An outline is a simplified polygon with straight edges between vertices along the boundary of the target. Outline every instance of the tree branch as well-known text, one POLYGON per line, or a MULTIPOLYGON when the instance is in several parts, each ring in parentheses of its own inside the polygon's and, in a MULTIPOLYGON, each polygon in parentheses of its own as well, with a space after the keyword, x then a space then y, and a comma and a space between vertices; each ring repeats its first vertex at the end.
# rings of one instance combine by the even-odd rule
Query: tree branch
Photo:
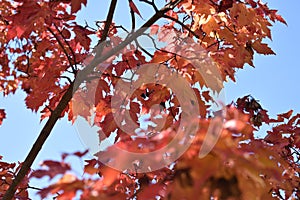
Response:
MULTIPOLYGON (((121 43, 117 47, 101 56, 104 46, 98 49, 97 49, 95 57, 89 65, 77 74, 76 81, 71 84, 56 107, 51 114, 51 115, 41 131, 22 165, 22 166, 17 175, 3 197, 3 200, 10 200, 14 197, 17 187, 29 171, 33 163, 41 149, 51 132, 58 119, 60 118, 61 114, 68 104, 72 98, 74 91, 76 91, 81 83, 89 73, 93 71, 94 67, 103 62, 110 57, 121 50, 133 41, 145 31, 149 27, 154 24, 157 20, 163 17, 166 12, 175 8, 182 0, 178 0, 169 3, 163 8, 154 14, 145 24, 140 27, 140 29, 134 32, 130 35, 121 43)), ((101 39, 101 41, 107 40, 106 39, 113 16, 117 0, 112 0, 106 22, 104 30, 101 39)))
POLYGON ((193 31, 186 25, 182 22, 177 19, 174 18, 168 15, 164 15, 164 19, 165 18, 169 19, 179 24, 180 25, 190 33, 198 39, 200 39, 200 36, 193 31))
MULTIPOLYGON (((41 131, 38 137, 32 147, 30 151, 24 161, 20 170, 10 186, 4 195, 2 200, 8 200, 12 199, 16 191, 19 184, 23 179, 29 172, 34 160, 35 160, 42 147, 50 134, 54 126, 71 99, 72 99, 73 93, 79 86, 79 84, 73 84, 76 82, 72 82, 64 95, 57 106, 53 111, 51 115, 41 131)), ((102 41, 106 40, 109 30, 110 25, 112 21, 117 1, 118 0, 112 0, 107 17, 105 27, 102 35, 101 40, 102 41)), ((50 28, 48 30, 55 36, 55 35, 50 28)), ((103 48, 100 53, 102 54, 103 48)), ((64 52, 66 50, 63 48, 64 52)), ((69 59, 67 53, 66 55, 69 59)))
POLYGON ((140 0, 140 1, 148 4, 152 6, 156 13, 158 10, 158 9, 156 5, 155 4, 154 0, 151 0, 151 2, 148 0, 140 0))

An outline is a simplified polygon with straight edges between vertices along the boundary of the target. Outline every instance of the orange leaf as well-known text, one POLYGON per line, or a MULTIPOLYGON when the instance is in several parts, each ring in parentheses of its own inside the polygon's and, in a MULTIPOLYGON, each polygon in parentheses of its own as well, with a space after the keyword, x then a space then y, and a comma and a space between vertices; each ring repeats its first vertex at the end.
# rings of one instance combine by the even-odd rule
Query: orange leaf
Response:
POLYGON ((279 116, 277 117, 281 118, 282 117, 286 119, 289 119, 293 112, 293 110, 291 110, 285 113, 277 115, 279 116))
POLYGON ((111 133, 117 129, 118 127, 114 119, 114 117, 112 113, 110 111, 110 113, 106 115, 104 120, 102 121, 104 122, 100 122, 100 126, 105 134, 106 134, 107 137, 109 137, 111 133))
POLYGON ((97 120, 101 121, 102 117, 107 115, 107 114, 111 113, 111 109, 104 100, 100 100, 96 107, 96 116, 95 121, 97 121, 97 120))
POLYGON ((50 160, 47 160, 43 162, 42 166, 46 167, 48 169, 39 169, 32 172, 30 176, 33 177, 37 178, 41 178, 45 176, 49 176, 50 178, 51 179, 57 175, 61 174, 65 174, 67 171, 71 169, 69 165, 63 162, 54 161, 50 160))
POLYGON ((93 175, 99 172, 98 166, 97 168, 96 166, 98 163, 99 162, 95 159, 91 159, 93 160, 86 160, 84 161, 88 163, 84 166, 84 173, 86 173, 92 175, 93 175))
POLYGON ((130 108, 129 112, 131 117, 134 122, 138 122, 138 118, 137 114, 141 113, 140 112, 140 104, 136 102, 131 102, 130 104, 130 108))
POLYGON ((121 173, 117 170, 112 168, 105 165, 104 165, 100 167, 100 174, 103 178, 103 181, 102 181, 104 185, 109 186, 118 178, 121 173))
POLYGON ((165 185, 163 184, 150 184, 152 185, 148 185, 142 189, 140 193, 137 195, 138 199, 156 199, 157 196, 160 195, 161 191, 164 189, 165 185))
POLYGON ((161 63, 165 62, 171 58, 169 57, 173 56, 169 54, 161 51, 156 51, 154 54, 154 55, 151 61, 153 63, 161 63))
POLYGON ((282 135, 280 134, 270 132, 265 138, 265 141, 270 142, 274 144, 279 143, 282 141, 282 135))
POLYGON ((289 120, 287 124, 290 125, 291 125, 297 121, 295 120, 298 120, 296 124, 296 125, 300 124, 300 115, 298 112, 298 114, 294 116, 289 120))
POLYGON ((154 35, 158 33, 159 27, 160 26, 155 24, 151 26, 150 29, 150 35, 154 35))
POLYGON ((69 39, 71 36, 71 34, 69 30, 67 29, 63 29, 61 33, 65 39, 69 39))
POLYGON ((286 26, 287 24, 287 23, 283 18, 281 15, 276 14, 276 20, 277 20, 285 24, 286 26))
POLYGON ((203 96, 206 102, 208 102, 212 100, 212 98, 209 93, 209 91, 204 91, 203 93, 202 91, 202 96, 203 96))
POLYGON ((247 0, 246 2, 249 3, 254 9, 257 5, 257 3, 255 1, 251 0, 247 0))
POLYGON ((268 47, 268 45, 264 43, 262 43, 259 41, 255 41, 252 45, 253 49, 258 53, 260 54, 269 55, 271 54, 276 55, 270 47, 268 47))
POLYGON ((79 25, 73 27, 73 30, 75 34, 75 41, 81 45, 83 47, 88 50, 91 42, 91 39, 87 36, 94 33, 93 32, 88 30, 85 28, 79 25))

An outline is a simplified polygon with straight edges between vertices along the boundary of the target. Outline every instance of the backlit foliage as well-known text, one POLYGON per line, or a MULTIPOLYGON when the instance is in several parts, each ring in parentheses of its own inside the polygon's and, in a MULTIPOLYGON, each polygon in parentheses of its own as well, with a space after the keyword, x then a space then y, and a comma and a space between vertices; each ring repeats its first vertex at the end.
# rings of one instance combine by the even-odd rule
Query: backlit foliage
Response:
MULTIPOLYGON (((77 152, 70 154, 63 154, 61 161, 45 160, 40 169, 25 170, 33 164, 26 160, 23 164, 0 162, 0 198, 6 192, 18 199, 28 199, 28 189, 38 189, 37 193, 42 199, 52 195, 58 199, 139 199, 296 199, 300 196, 299 162, 300 134, 300 115, 291 111, 278 115, 277 119, 270 118, 266 110, 262 108, 257 100, 250 96, 243 97, 224 107, 224 118, 220 137, 212 150, 204 158, 199 158, 199 153, 214 115, 211 111, 215 99, 212 94, 220 92, 225 81, 235 81, 235 72, 247 64, 253 66, 254 53, 266 55, 275 54, 265 41, 272 38, 270 27, 275 22, 287 23, 278 13, 259 0, 172 0, 160 1, 166 5, 159 9, 154 0, 124 0, 117 2, 129 8, 128 18, 132 31, 112 20, 114 9, 110 9, 107 19, 100 19, 93 25, 76 23, 77 12, 87 5, 87 0, 2 0, 0 6, 0 92, 5 96, 22 89, 27 95, 25 101, 27 108, 35 112, 41 112, 41 120, 50 120, 45 126, 45 132, 50 133, 57 119, 66 116, 73 124, 80 116, 101 129, 99 140, 115 135, 112 139, 118 145, 133 152, 145 153, 163 147, 172 139, 182 116, 182 107, 175 93, 165 85, 151 83, 142 85, 129 97, 116 90, 117 83, 126 86, 147 78, 128 76, 136 73, 138 66, 149 64, 161 64, 184 78, 195 93, 200 115, 192 121, 199 127, 190 146, 179 159, 162 169, 139 174, 139 163, 132 163, 132 168, 120 172, 107 166, 96 159, 86 160, 82 177, 76 174, 66 160, 71 156, 81 158, 88 152, 77 152), (122 102, 124 112, 120 112, 126 126, 129 122, 124 113, 126 109, 136 126, 140 125, 139 117, 146 114, 151 114, 153 105, 158 105, 166 120, 160 133, 141 138, 134 138, 120 128, 118 122, 113 118, 116 111, 111 104, 112 99, 117 97, 122 102), (30 179, 48 177, 52 184, 45 188, 37 188, 30 185, 30 179), (214 61, 214 69, 206 65, 199 71, 207 73, 206 78, 196 70, 198 61, 207 56, 214 61), (152 51, 141 45, 137 39, 141 34, 153 42, 152 51), (263 124, 271 125, 264 138, 256 138, 254 134, 263 124), (153 16, 146 20, 138 8, 142 5, 154 10, 153 16), (18 186, 9 191, 8 189, 22 167, 23 171, 15 181, 18 186), (137 18, 144 20, 145 24, 138 28, 137 18), (92 43, 92 37, 100 41, 96 48, 92 43), (95 78, 99 79, 95 88, 90 86, 95 78)), ((5 122, 6 114, 3 108, 0 108, 0 125, 5 122)), ((125 165, 127 161, 116 153, 116 157, 125 165)), ((105 150, 96 155, 109 157, 105 150)), ((29 157, 37 157, 29 153, 29 157)))

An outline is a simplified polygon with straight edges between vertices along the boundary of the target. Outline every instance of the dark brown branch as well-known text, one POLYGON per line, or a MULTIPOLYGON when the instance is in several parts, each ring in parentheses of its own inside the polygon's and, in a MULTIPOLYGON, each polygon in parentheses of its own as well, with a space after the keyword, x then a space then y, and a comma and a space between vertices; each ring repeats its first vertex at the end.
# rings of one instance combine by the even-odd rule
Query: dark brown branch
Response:
POLYGON ((95 46, 96 54, 97 56, 101 55, 105 45, 104 46, 104 41, 105 41, 109 32, 111 23, 112 23, 113 16, 116 6, 117 0, 112 0, 110 6, 109 10, 105 23, 104 29, 102 35, 98 44, 96 48, 95 46))
POLYGON ((3 200, 9 200, 13 198, 14 194, 16 191, 17 187, 19 184, 28 173, 33 162, 38 154, 53 128, 60 116, 65 107, 67 106, 72 97, 73 89, 74 84, 72 83, 67 91, 62 98, 58 105, 52 113, 47 122, 44 126, 37 139, 31 149, 22 165, 21 169, 20 170, 10 186, 3 197, 3 200))
POLYGON ((222 41, 217 41, 213 43, 208 46, 207 47, 206 49, 212 48, 213 46, 218 45, 217 49, 219 50, 220 46, 220 42, 222 41))
POLYGON ((98 30, 88 25, 87 21, 85 19, 85 27, 83 27, 87 29, 87 28, 91 29, 91 30, 96 32, 98 30))
MULTIPOLYGON (((41 149, 51 132, 58 119, 60 118, 61 114, 68 104, 71 99, 73 95, 73 91, 76 91, 80 84, 73 84, 76 82, 72 82, 66 92, 63 96, 56 108, 54 109, 45 125, 44 126, 24 161, 20 170, 10 186, 4 195, 2 200, 10 200, 13 198, 19 184, 27 174, 28 174, 33 163, 41 149)), ((118 0, 112 0, 107 17, 107 19, 104 30, 104 34, 102 34, 101 41, 107 40, 106 39, 109 29, 114 13, 117 1, 118 0)), ((56 37, 53 31, 49 28, 47 29, 56 37)), ((102 54, 103 49, 98 53, 102 54)), ((60 42, 60 44, 64 50, 63 46, 60 42)), ((65 51, 66 56, 70 59, 66 53, 65 51)), ((60 41, 56 38, 58 42, 60 41)))
MULTIPOLYGON (((166 12, 175 8, 176 5, 183 0, 176 0, 178 1, 171 2, 152 16, 140 29, 133 33, 129 36, 113 50, 106 53, 107 54, 101 55, 104 47, 97 49, 95 58, 89 65, 77 74, 77 81, 72 83, 69 87, 56 107, 51 114, 51 115, 41 131, 22 165, 22 166, 17 175, 3 197, 3 200, 10 200, 13 198, 19 184, 27 174, 28 174, 33 163, 41 149, 51 132, 58 119, 60 118, 61 114, 66 107, 73 96, 73 92, 77 90, 80 84, 85 78, 89 73, 93 71, 94 67, 103 62, 110 57, 121 50, 133 41, 145 31, 145 29, 149 27, 155 23, 159 19, 163 17, 166 12)), ((107 23, 105 24, 104 33, 101 38, 101 41, 105 41, 106 39, 113 16, 117 0, 112 0, 107 19, 107 23)))
POLYGON ((114 28, 119 29, 117 28, 121 29, 127 33, 129 33, 129 32, 126 28, 121 25, 117 25, 119 26, 114 26, 114 28))

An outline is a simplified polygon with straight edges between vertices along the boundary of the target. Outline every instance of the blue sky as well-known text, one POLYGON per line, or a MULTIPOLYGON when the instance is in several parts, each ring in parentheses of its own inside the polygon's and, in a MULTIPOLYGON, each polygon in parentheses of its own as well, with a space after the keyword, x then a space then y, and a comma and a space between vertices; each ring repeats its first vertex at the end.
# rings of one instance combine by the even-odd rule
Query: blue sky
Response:
MULTIPOLYGON (((268 0, 270 8, 278 9, 280 14, 286 19, 288 26, 278 23, 275 24, 272 30, 273 41, 268 41, 269 44, 277 54, 276 56, 255 56, 254 61, 256 68, 246 66, 244 70, 239 70, 236 76, 237 83, 230 82, 226 84, 225 89, 227 103, 237 98, 250 94, 255 98, 260 100, 261 105, 268 110, 272 116, 278 113, 287 112, 290 108, 300 113, 300 85, 298 82, 300 71, 298 62, 300 57, 298 49, 300 45, 298 34, 300 23, 297 15, 300 7, 300 1, 294 0, 287 0, 283 1, 273 0, 268 0)), ((0 129, 0 135, 1 139, 0 146, 0 155, 4 156, 4 161, 23 161, 39 133, 44 123, 40 123, 40 118, 39 114, 33 113, 29 110, 27 110, 24 102, 25 94, 19 91, 15 95, 10 95, 4 98, 0 97, 0 108, 6 108, 7 117, 0 129)), ((86 148, 82 143, 74 127, 66 119, 62 119, 56 125, 34 164, 35 169, 41 161, 47 159, 60 159, 61 153, 66 152, 82 151, 86 148)), ((106 14, 107 1, 90 0, 88 3, 88 8, 83 10, 78 17, 82 23, 85 18, 92 24, 93 21, 98 19, 102 20, 106 14)), ((123 23, 124 17, 124 12, 127 12, 127 1, 121 0, 117 8, 119 11, 116 15, 119 23, 123 23)), ((148 16, 149 11, 140 7, 143 15, 148 16)), ((74 165, 79 166, 80 162, 76 161, 74 165)))

